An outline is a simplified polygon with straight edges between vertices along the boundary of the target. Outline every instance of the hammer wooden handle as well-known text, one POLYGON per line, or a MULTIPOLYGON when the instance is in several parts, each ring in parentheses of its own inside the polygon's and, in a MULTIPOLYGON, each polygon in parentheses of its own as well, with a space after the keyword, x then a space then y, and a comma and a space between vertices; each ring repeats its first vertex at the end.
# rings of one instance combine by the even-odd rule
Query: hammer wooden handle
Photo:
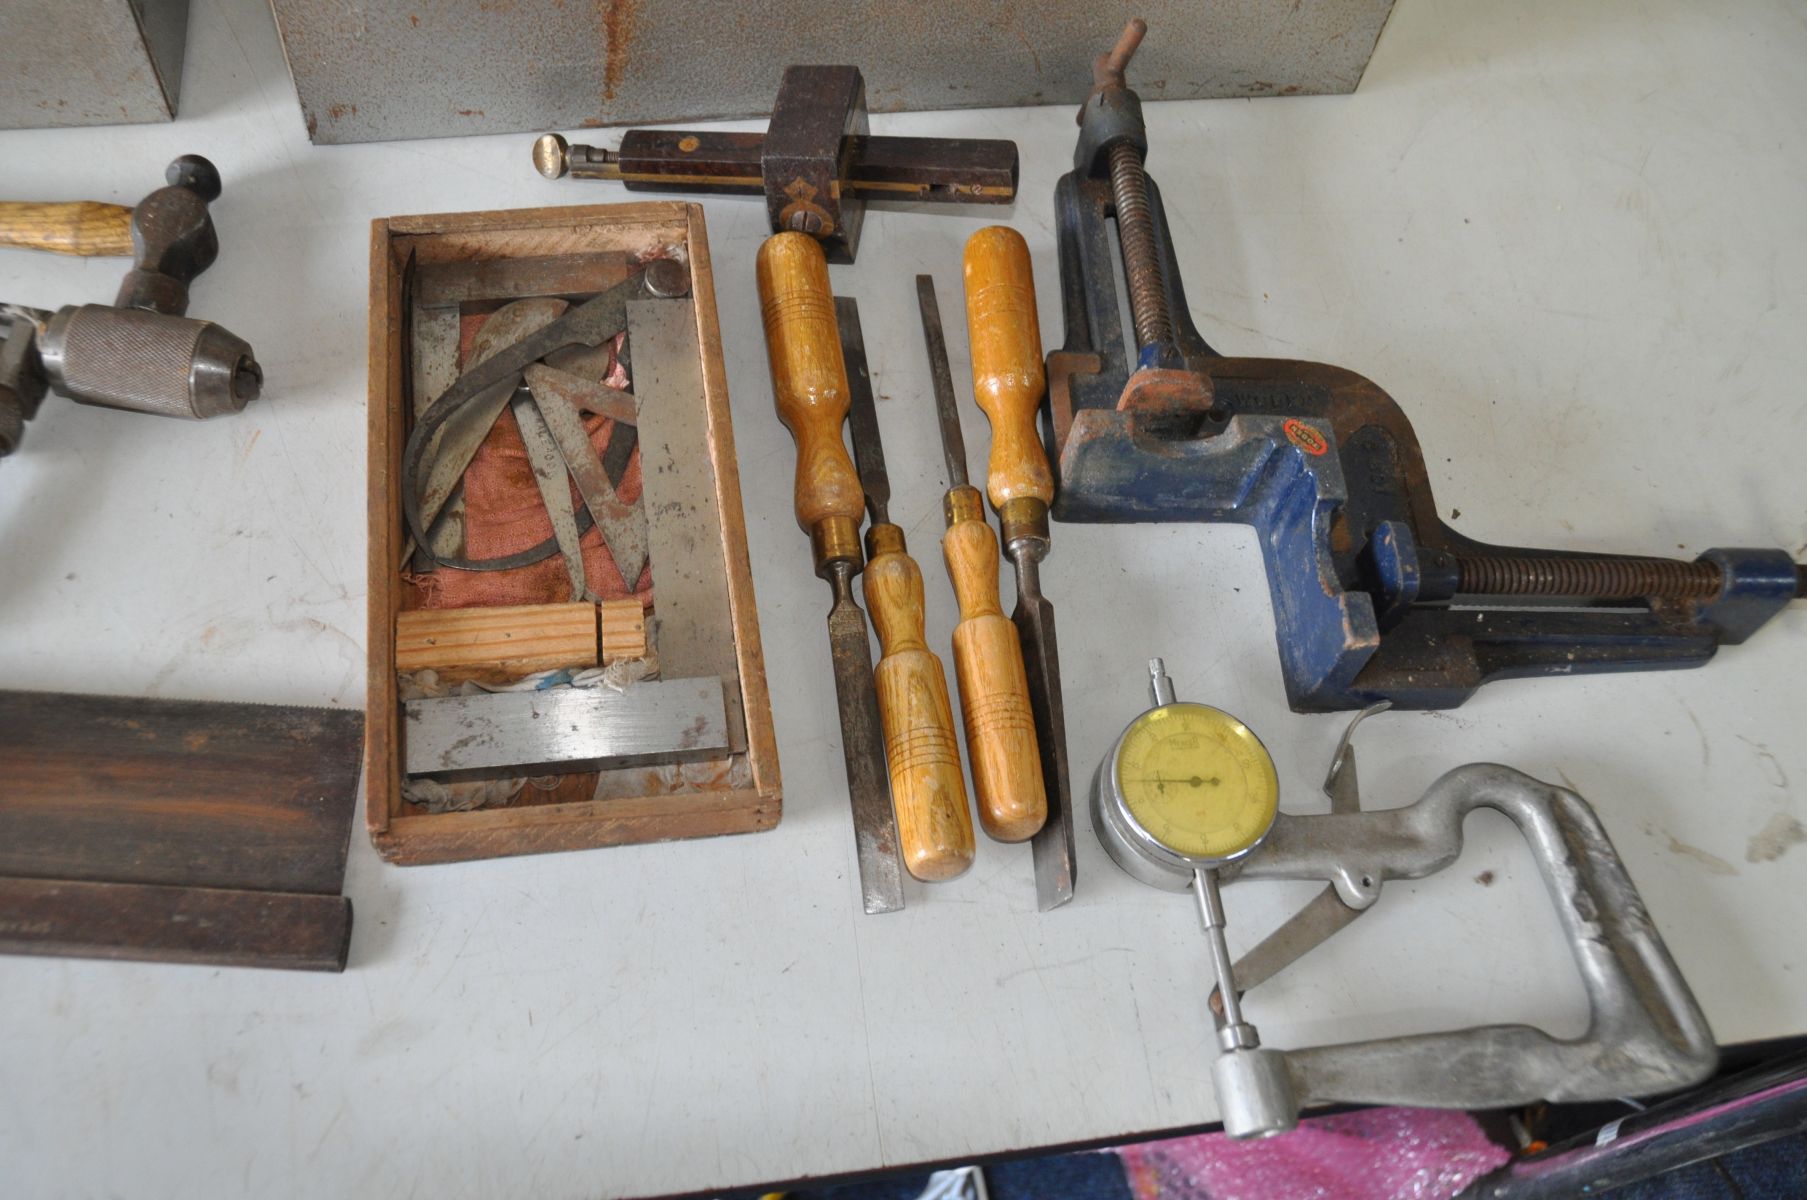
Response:
POLYGON ((864 493, 840 432, 849 408, 848 383, 838 335, 824 252, 816 240, 802 233, 784 232, 770 236, 757 253, 756 274, 778 415, 799 447, 793 500, 799 524, 814 537, 820 524, 833 517, 852 522, 856 531, 864 510, 864 493))
POLYGON ((954 660, 981 824, 988 836, 1003 842, 1020 842, 1033 836, 1047 820, 1047 804, 1023 657, 1015 625, 1001 610, 998 585, 1000 559, 997 539, 983 515, 983 502, 975 488, 958 488, 947 495, 949 525, 943 541, 944 556, 962 616, 953 633, 954 660))
POLYGON ((1036 429, 1036 413, 1046 386, 1030 256, 1025 240, 1013 229, 993 225, 977 232, 967 241, 963 258, 965 296, 975 395, 993 430, 986 489, 996 509, 1012 499, 1028 497, 1050 504, 1054 496, 1052 475, 1036 429))
POLYGON ((926 644, 924 626, 924 588, 920 569, 906 551, 902 529, 892 524, 874 524, 870 530, 863 592, 882 647, 876 681, 895 814, 904 864, 914 878, 926 881, 944 880, 963 873, 974 859, 975 843, 943 666, 926 644))
POLYGON ((132 209, 114 204, 90 201, 58 202, 0 202, 0 244, 77 256, 131 256, 134 252, 131 234, 132 209))

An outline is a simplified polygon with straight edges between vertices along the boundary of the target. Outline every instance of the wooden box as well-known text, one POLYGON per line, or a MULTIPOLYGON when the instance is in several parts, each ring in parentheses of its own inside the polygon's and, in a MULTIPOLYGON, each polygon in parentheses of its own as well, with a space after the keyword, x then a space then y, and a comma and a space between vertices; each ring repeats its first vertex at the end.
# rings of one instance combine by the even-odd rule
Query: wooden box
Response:
MULTIPOLYGON (((779 770, 756 615, 710 264, 701 206, 679 202, 648 203, 394 217, 372 222, 369 374, 369 663, 366 748, 367 824, 374 846, 391 863, 420 864, 762 830, 776 825, 780 815, 779 770), (480 281, 504 263, 536 259, 551 279, 563 277, 562 262, 651 253, 677 256, 689 267, 705 418, 706 444, 676 448, 708 463, 731 621, 738 704, 729 703, 729 721, 743 750, 707 771, 685 770, 679 780, 659 779, 659 771, 612 770, 608 798, 596 798, 596 774, 561 776, 549 790, 535 788, 503 807, 434 812, 403 798, 403 726, 395 657, 396 614, 412 604, 413 589, 402 582, 406 538, 400 491, 400 460, 413 409, 404 385, 404 321, 413 321, 404 280, 412 271, 415 289, 434 276, 480 281)), ((651 566, 653 612, 658 613, 660 564, 655 554, 651 566)))

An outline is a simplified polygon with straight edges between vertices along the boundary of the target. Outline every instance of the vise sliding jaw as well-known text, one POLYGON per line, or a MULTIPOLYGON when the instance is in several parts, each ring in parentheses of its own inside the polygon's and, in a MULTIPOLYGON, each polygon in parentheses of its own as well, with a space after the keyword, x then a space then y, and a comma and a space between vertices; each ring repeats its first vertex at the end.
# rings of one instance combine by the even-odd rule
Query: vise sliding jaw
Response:
POLYGON ((1381 700, 1412 709, 1453 708, 1492 678, 1700 666, 1724 643, 1740 643, 1807 588, 1807 572, 1780 549, 1713 549, 1691 562, 1498 547, 1457 534, 1439 518, 1418 440, 1398 404, 1370 380, 1319 362, 1223 357, 1204 341, 1190 318, 1159 189, 1141 170, 1148 144, 1138 98, 1122 77, 1140 31, 1097 61, 1094 91, 1081 110, 1074 169, 1057 183, 1055 204, 1066 343, 1048 358, 1050 459, 1056 471, 1055 519, 1078 522, 1236 521, 1254 526, 1265 556, 1286 690, 1296 712, 1362 708, 1381 700), (1134 359, 1125 345, 1108 223, 1114 216, 1134 331, 1134 359))

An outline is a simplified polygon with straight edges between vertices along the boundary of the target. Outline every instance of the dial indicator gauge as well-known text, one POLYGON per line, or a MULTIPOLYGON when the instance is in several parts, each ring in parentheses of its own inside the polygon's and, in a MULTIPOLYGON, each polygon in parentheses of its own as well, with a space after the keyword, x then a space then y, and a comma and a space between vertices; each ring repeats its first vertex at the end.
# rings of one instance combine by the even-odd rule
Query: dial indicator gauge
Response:
POLYGON ((1255 734, 1233 715, 1198 703, 1173 703, 1147 711, 1124 734, 1116 758, 1116 783, 1128 814, 1141 830, 1166 849, 1191 860, 1223 862, 1242 856, 1260 842, 1274 822, 1278 800, 1278 778, 1271 756, 1255 734))

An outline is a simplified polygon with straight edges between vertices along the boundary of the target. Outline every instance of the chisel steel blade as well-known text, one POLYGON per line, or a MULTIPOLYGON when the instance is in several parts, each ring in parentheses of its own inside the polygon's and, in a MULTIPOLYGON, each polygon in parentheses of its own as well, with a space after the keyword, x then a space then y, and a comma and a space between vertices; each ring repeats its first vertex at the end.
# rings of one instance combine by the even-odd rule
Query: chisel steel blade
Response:
POLYGON ((1036 727, 1048 807, 1047 821, 1031 842, 1038 906, 1042 912, 1058 907, 1072 900, 1076 872, 1072 806, 1069 782, 1063 708, 1053 607, 1039 589, 1039 559, 1022 547, 1011 554, 1016 568, 1018 597, 1012 616, 1023 648, 1030 703, 1036 727))
POLYGON ((916 278, 920 315, 932 374, 933 392, 946 464, 950 490, 968 486, 968 471, 965 446, 948 359, 944 333, 932 276, 919 274, 916 278))
POLYGON ((834 301, 838 329, 849 388, 849 421, 856 471, 865 492, 868 508, 875 524, 889 523, 887 513, 890 490, 857 304, 852 297, 836 297, 834 301))
POLYGON ((835 603, 827 619, 864 908, 867 913, 894 911, 904 907, 901 859, 890 796, 866 617, 852 595, 852 564, 836 564, 829 579, 835 590, 835 603))

